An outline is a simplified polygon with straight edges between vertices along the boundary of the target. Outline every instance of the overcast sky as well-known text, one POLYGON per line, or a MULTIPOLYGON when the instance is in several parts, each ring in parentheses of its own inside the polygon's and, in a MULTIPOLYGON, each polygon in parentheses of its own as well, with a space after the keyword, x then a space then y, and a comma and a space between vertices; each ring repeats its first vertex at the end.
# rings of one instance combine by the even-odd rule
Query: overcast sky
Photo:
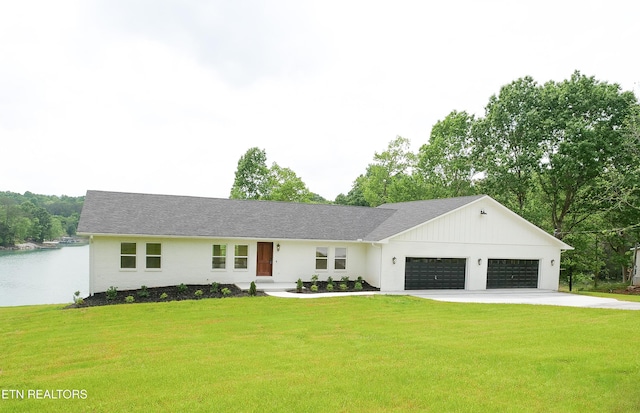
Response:
POLYGON ((415 150, 428 141, 432 125, 455 109, 481 115, 488 100, 503 85, 527 75, 539 82, 567 80, 575 69, 604 82, 619 83, 623 90, 640 91, 640 3, 631 0, 583 1, 400 1, 248 1, 108 0, 58 1, 0 0, 0 191, 78 196, 90 189, 219 197, 228 198, 238 160, 251 146, 266 149, 268 165, 275 162, 296 172, 312 191, 330 200, 350 189, 353 181, 397 135, 410 139, 415 150))

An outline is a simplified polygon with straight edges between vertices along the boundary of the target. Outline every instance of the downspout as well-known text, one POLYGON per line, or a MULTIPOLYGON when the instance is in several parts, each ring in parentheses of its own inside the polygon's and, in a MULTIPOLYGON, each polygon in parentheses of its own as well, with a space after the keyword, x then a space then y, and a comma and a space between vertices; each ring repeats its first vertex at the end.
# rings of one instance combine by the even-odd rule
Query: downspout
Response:
POLYGON ((89 238, 89 253, 90 257, 89 262, 89 296, 93 296, 94 294, 94 261, 95 263, 94 257, 93 236, 92 234, 89 238))

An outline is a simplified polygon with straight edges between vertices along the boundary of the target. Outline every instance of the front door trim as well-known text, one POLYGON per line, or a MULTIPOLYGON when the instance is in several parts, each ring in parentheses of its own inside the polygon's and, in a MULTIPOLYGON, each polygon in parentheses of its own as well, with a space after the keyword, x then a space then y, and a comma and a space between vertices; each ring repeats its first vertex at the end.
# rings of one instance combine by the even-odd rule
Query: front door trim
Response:
POLYGON ((257 255, 256 276, 267 276, 271 277, 273 268, 273 242, 257 242, 257 255))

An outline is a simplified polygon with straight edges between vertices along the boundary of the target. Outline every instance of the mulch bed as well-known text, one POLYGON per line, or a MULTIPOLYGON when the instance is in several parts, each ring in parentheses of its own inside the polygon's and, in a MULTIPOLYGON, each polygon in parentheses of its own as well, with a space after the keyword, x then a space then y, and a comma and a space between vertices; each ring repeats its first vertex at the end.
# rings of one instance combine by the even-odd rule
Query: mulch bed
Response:
MULTIPOLYGON (((94 295, 84 298, 84 303, 80 305, 72 304, 65 308, 78 308, 96 306, 123 304, 130 304, 125 301, 126 297, 130 296, 134 297, 134 303, 164 302, 173 301, 191 300, 209 298, 244 297, 249 297, 248 291, 243 291, 233 284, 220 284, 217 292, 211 292, 211 284, 199 285, 186 285, 186 290, 182 290, 177 286, 159 287, 147 288, 148 296, 140 296, 141 290, 118 290, 115 300, 108 300, 106 292, 95 293, 94 295), (228 288, 232 293, 225 295, 221 292, 224 288, 228 288), (195 292, 199 290, 202 290, 202 295, 198 297, 195 292), (161 298, 162 293, 166 293, 167 298, 161 298)), ((256 295, 261 296, 267 295, 259 290, 256 295)))
MULTIPOLYGON (((250 297, 248 291, 243 291, 234 284, 220 284, 217 292, 211 292, 211 284, 197 285, 188 284, 184 290, 177 286, 159 287, 147 288, 146 292, 149 296, 140 295, 141 290, 118 290, 115 300, 108 300, 106 292, 97 293, 83 299, 83 304, 72 304, 64 308, 78 308, 109 305, 160 302, 191 300, 210 298, 245 297, 250 297), (128 303, 124 300, 131 295, 134 299, 134 303, 128 303), (224 288, 228 288, 232 293, 225 295, 221 292, 224 288), (202 291, 202 296, 195 296, 198 290, 202 291), (163 293, 167 294, 166 298, 161 298, 163 293)), ((319 287, 317 292, 311 291, 312 282, 303 282, 304 287, 300 294, 316 294, 330 292, 379 291, 379 288, 374 287, 363 281, 361 290, 355 290, 355 281, 351 281, 347 282, 347 290, 343 290, 339 287, 342 282, 334 281, 334 291, 327 291, 327 281, 319 281, 315 284, 319 287)), ((257 296, 266 296, 267 294, 261 291, 257 291, 257 296)), ((288 291, 297 293, 296 289, 288 291)))
MULTIPOLYGON (((317 281, 316 284, 318 288, 317 292, 312 291, 311 288, 313 284, 312 282, 303 282, 304 289, 299 293, 304 294, 314 294, 331 292, 334 293, 344 292, 373 291, 379 291, 379 288, 374 287, 370 285, 364 281, 361 282, 362 288, 361 290, 355 290, 355 281, 346 282, 347 286, 347 290, 340 289, 340 284, 344 283, 341 281, 334 281, 333 284, 334 287, 332 291, 327 290, 327 281, 317 281)), ((290 290, 290 292, 297 292, 297 290, 293 289, 295 290, 290 290)))

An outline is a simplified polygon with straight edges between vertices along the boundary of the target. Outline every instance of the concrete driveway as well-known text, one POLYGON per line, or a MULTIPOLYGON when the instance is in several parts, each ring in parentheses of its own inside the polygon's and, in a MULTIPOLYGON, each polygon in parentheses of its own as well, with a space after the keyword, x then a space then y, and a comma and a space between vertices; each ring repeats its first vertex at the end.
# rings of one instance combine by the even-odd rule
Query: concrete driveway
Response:
POLYGON ((457 290, 426 290, 398 292, 394 294, 408 295, 440 301, 453 302, 488 303, 521 304, 530 304, 596 308, 632 310, 640 310, 640 302, 630 302, 613 299, 580 295, 547 290, 529 289, 502 289, 498 290, 483 290, 479 291, 457 290))

